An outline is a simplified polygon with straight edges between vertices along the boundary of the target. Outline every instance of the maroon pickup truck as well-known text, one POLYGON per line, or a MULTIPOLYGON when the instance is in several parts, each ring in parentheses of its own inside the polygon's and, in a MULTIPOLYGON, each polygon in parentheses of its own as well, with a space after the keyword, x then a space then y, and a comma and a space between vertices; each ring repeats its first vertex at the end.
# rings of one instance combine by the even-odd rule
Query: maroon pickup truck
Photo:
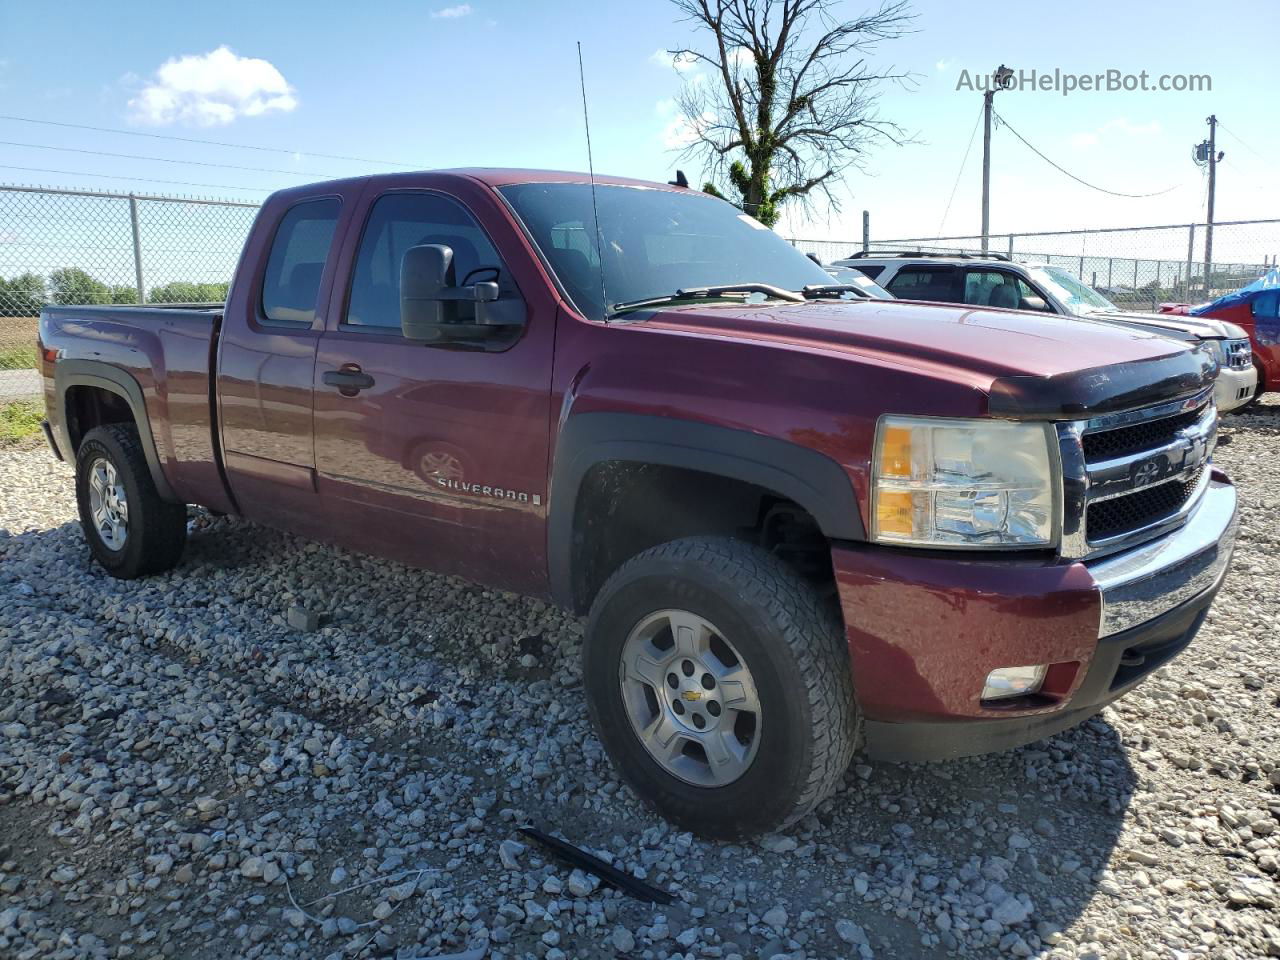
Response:
POLYGON ((668 817, 710 835, 738 835, 779 827, 800 818, 833 789, 857 749, 888 759, 947 758, 1022 745, 1081 722, 1188 646, 1225 576, 1235 536, 1236 492, 1210 461, 1216 430, 1213 355, 1146 333, 1014 311, 849 298, 823 269, 726 202, 677 186, 550 172, 473 170, 367 177, 285 190, 267 200, 249 237, 225 309, 61 307, 44 310, 39 336, 51 448, 73 463, 84 535, 97 562, 118 578, 158 573, 180 563, 188 503, 558 603, 590 617, 583 648, 586 697, 596 730, 621 773, 668 817))

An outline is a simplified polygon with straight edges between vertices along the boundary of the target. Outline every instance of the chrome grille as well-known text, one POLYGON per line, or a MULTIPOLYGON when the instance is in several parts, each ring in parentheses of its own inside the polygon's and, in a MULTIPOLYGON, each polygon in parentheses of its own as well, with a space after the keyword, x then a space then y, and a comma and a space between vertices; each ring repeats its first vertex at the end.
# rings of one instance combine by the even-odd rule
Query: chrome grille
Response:
POLYGON ((1198 489, 1204 467, 1184 480, 1176 480, 1141 489, 1134 493, 1090 504, 1087 515, 1087 527, 1089 539, 1096 542, 1137 530, 1175 515, 1198 489))
POLYGON ((1231 368, 1236 369, 1249 368, 1252 364, 1252 348, 1249 339, 1237 339, 1224 342, 1224 351, 1227 365, 1231 368))
POLYGON ((1217 417, 1210 389, 1188 399, 1082 421, 1059 424, 1059 443, 1064 475, 1062 553, 1071 558, 1086 558, 1108 553, 1142 542, 1183 523, 1208 486, 1208 464, 1216 436, 1217 417))

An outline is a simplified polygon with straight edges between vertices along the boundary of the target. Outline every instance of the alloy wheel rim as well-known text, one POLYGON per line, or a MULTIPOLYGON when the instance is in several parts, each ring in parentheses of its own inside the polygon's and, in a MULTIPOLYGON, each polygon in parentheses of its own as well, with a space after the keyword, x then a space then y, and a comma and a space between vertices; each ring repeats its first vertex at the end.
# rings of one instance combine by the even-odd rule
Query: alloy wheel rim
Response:
POLYGON ((99 457, 93 461, 89 468, 89 484, 90 510, 98 536, 108 549, 119 552, 123 547, 128 537, 128 506, 126 493, 115 466, 106 457, 99 457))
POLYGON ((688 783, 702 787, 723 787, 739 779, 750 767, 760 743, 762 719, 757 689, 746 661, 717 628, 706 619, 687 610, 669 609, 649 614, 632 629, 624 643, 619 673, 623 704, 633 730, 652 758, 667 772, 688 783))

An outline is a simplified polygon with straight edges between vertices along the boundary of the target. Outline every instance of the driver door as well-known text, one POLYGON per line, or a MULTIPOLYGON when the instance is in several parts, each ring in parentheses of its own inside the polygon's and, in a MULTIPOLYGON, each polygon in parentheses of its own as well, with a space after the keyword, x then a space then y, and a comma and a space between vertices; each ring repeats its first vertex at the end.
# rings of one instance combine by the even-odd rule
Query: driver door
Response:
POLYGON ((504 297, 522 296, 506 261, 474 216, 459 200, 435 190, 396 190, 365 198, 364 227, 347 252, 349 289, 336 292, 330 325, 319 341, 314 380, 316 485, 334 530, 353 547, 421 566, 531 593, 545 586, 543 553, 554 305, 528 300, 526 325, 517 339, 499 344, 425 344, 404 339, 400 325, 400 265, 406 248, 423 244, 444 244, 453 250, 457 285, 496 280, 504 297))

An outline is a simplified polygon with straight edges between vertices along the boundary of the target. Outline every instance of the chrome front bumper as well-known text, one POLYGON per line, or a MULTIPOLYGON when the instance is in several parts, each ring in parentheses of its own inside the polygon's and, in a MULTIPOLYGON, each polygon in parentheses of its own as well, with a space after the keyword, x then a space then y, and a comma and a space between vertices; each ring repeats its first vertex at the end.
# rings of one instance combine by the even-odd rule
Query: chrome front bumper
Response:
POLYGON ((1233 486, 1218 474, 1210 480, 1209 487, 1184 525, 1174 532, 1126 551, 1086 564, 1102 596, 1102 609, 1099 632, 1101 638, 1129 629, 1154 618, 1218 586, 1226 573, 1234 547, 1237 531, 1237 495, 1233 486))
POLYGON ((1238 408, 1249 402, 1253 397, 1257 383, 1257 372, 1255 367, 1251 365, 1247 367, 1222 367, 1214 384, 1215 403, 1220 413, 1225 413, 1238 408))

